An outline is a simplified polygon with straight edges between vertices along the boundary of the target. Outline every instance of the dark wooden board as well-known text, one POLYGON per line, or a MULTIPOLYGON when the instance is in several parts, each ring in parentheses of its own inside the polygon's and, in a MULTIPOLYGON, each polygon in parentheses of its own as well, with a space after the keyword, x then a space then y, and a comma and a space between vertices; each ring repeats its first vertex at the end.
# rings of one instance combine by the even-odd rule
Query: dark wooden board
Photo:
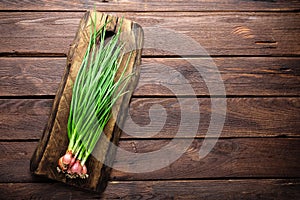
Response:
MULTIPOLYGON (((131 12, 121 12, 116 14, 135 21, 145 27, 150 27, 145 29, 145 48, 149 42, 152 45, 154 40, 158 44, 166 41, 165 31, 156 32, 156 34, 151 33, 151 27, 166 28, 173 30, 177 33, 181 33, 193 39, 208 51, 209 55, 275 55, 279 56, 286 55, 300 55, 300 37, 294 37, 300 34, 300 13, 296 13, 284 12, 280 13, 260 12, 256 13, 238 12, 207 13, 197 12, 131 12)), ((65 55, 74 37, 79 19, 83 16, 83 12, 0 12, 0 19, 1 28, 0 35, 0 51, 2 55, 11 54, 21 55, 26 54, 35 55, 40 54, 53 55, 65 55)), ((149 56, 162 55, 177 55, 173 52, 165 52, 158 50, 145 49, 144 54, 149 56)), ((174 45, 174 50, 191 49, 191 46, 184 46, 184 41, 183 44, 178 46, 174 45)), ((200 54, 196 50, 190 54, 200 54)))
MULTIPOLYGON (((30 164, 30 169, 34 174, 43 176, 66 183, 71 185, 90 190, 100 192, 104 190, 106 186, 110 168, 106 166, 98 160, 100 157, 107 162, 113 162, 115 151, 110 145, 109 141, 116 144, 119 139, 121 131, 119 127, 124 123, 125 112, 128 106, 130 99, 138 80, 140 69, 141 51, 143 40, 143 35, 142 28, 136 23, 126 19, 122 20, 122 26, 121 21, 118 17, 97 12, 87 12, 83 17, 81 21, 73 43, 69 51, 65 71, 61 83, 54 101, 51 114, 49 118, 48 123, 38 146, 32 157, 30 164), (126 67, 125 76, 132 74, 125 89, 127 93, 118 99, 112 109, 112 114, 103 131, 107 137, 102 136, 95 148, 99 154, 97 159, 90 155, 86 165, 90 176, 86 180, 68 179, 64 174, 57 172, 57 164, 60 157, 64 154, 67 149, 68 144, 67 127, 73 85, 85 54, 88 47, 90 34, 90 27, 94 22, 98 29, 107 22, 109 22, 107 25, 107 31, 115 32, 121 29, 122 33, 119 39, 125 43, 124 49, 130 51, 124 54, 121 61, 120 70, 124 69, 126 61, 129 65, 126 67), (118 127, 116 124, 118 120, 118 127)), ((114 78, 117 80, 119 75, 114 78)))
POLYGON ((290 200, 298 200, 300 197, 300 183, 299 179, 245 179, 237 180, 192 180, 170 181, 114 181, 109 183, 107 189, 102 195, 75 190, 59 183, 16 183, 8 184, 4 183, 0 184, 0 191, 2 195, 8 199, 19 199, 21 195, 25 199, 109 199, 192 199, 209 199, 213 200, 220 199, 262 199, 271 200, 275 199, 290 200))
MULTIPOLYGON (((300 154, 300 139, 284 138, 243 138, 239 139, 219 139, 211 152, 204 159, 199 159, 199 151, 202 143, 201 139, 196 139, 187 150, 178 160, 162 169, 147 173, 129 173, 113 170, 111 174, 112 179, 119 180, 136 180, 183 179, 212 178, 213 177, 219 178, 224 177, 230 178, 245 177, 258 177, 262 178, 269 177, 283 177, 287 178, 291 177, 300 178, 300 168, 299 164, 300 154)), ((120 142, 119 146, 128 151, 139 153, 155 151, 168 144, 171 140, 130 140, 120 142)), ((131 163, 128 163, 129 158, 121 157, 117 153, 114 165, 121 167, 130 167, 131 163)))
MULTIPOLYGON (((300 136, 300 98, 287 98, 277 97, 275 98, 227 98, 227 112, 225 124, 220 137, 276 137, 281 136, 296 137, 300 136)), ((16 140, 39 139, 47 122, 53 100, 38 100, 2 99, 0 102, 0 108, 1 112, 0 119, 0 140, 16 140)), ((143 129, 137 129, 132 127, 141 126, 145 126, 150 122, 149 115, 149 110, 150 106, 160 104, 167 110, 167 119, 165 125, 162 130, 155 134, 148 131, 147 134, 154 134, 153 138, 173 138, 178 131, 180 119, 180 111, 179 102, 174 98, 133 98, 130 105, 130 113, 125 122, 125 128, 132 131, 141 138, 145 138, 143 129), (137 125, 130 125, 135 122, 137 125), (129 119, 132 118, 133 122, 129 119)), ((210 121, 211 113, 211 104, 209 98, 198 98, 200 110, 200 119, 199 128, 196 137, 200 138, 205 136, 210 121)), ((191 117, 199 113, 186 107, 181 109, 191 117)), ((189 132, 191 130, 187 124, 185 127, 186 133, 185 137, 194 137, 193 133, 189 132)), ((121 134, 121 138, 132 138, 130 132, 121 134)), ((185 99, 184 102, 188 103, 190 99, 185 99)), ((153 128, 157 128, 154 123, 153 128)))
POLYGON ((170 58, 159 58, 145 59, 138 88, 133 95, 138 96, 150 96, 149 93, 153 96, 159 95, 174 96, 174 94, 170 89, 175 88, 182 91, 175 95, 187 94, 186 90, 187 86, 191 86, 194 90, 193 95, 223 95, 219 91, 214 93, 208 91, 207 85, 210 85, 210 88, 216 89, 217 83, 221 80, 217 78, 219 73, 224 84, 226 95, 248 95, 259 96, 263 95, 268 96, 276 95, 280 96, 293 95, 300 95, 300 63, 298 58, 290 58, 246 57, 230 57, 226 58, 194 58, 190 60, 197 64, 190 64, 188 59, 170 58), (170 70, 175 70, 187 80, 187 83, 183 83, 182 78, 177 78, 178 75, 170 70), (209 60, 213 61, 216 67, 210 64, 209 60))
POLYGON ((13 95, 17 96, 36 95, 55 95, 58 89, 61 80, 63 75, 66 62, 66 57, 62 58, 23 58, 5 58, 1 57, 0 60, 0 96, 9 96, 13 95))
MULTIPOLYGON (((218 68, 206 67, 208 72, 207 75, 209 81, 217 75, 218 69, 224 84, 227 95, 276 95, 280 96, 291 95, 300 95, 300 58, 288 57, 230 57, 226 58, 212 58, 218 68)), ((58 88, 62 76, 66 58, 45 58, 3 57, 0 60, 0 96, 11 96, 54 95, 58 88)), ((157 85, 163 84, 168 87, 174 86, 175 82, 172 76, 165 78, 165 74, 169 74, 168 70, 161 67, 162 64, 169 68, 177 71, 185 77, 190 83, 194 90, 196 95, 209 95, 206 83, 199 72, 189 63, 185 60, 180 58, 143 58, 142 63, 140 80, 137 87, 138 89, 134 92, 134 96, 174 95, 169 90, 157 85)), ((205 58, 192 58, 199 63, 204 63, 209 60, 205 58)), ((185 88, 185 85, 177 83, 177 87, 185 88)))
MULTIPOLYGON (((193 100, 187 98, 178 100, 174 98, 134 98, 130 106, 130 115, 127 119, 133 118, 126 121, 125 129, 132 131, 127 134, 123 133, 122 138, 132 138, 131 133, 132 132, 142 139, 146 133, 154 136, 153 138, 174 138, 181 126, 185 132, 183 137, 189 138, 195 135, 202 138, 206 136, 208 128, 211 122, 212 111, 211 110, 211 98, 198 98, 199 111, 192 106, 186 106, 180 107, 180 103, 183 105, 193 105, 193 100), (162 108, 154 106, 161 105, 166 111, 167 117, 163 127, 160 131, 160 122, 155 117, 149 118, 150 107, 152 113, 162 113, 162 108), (197 133, 192 132, 194 128, 193 117, 200 115, 200 120, 197 133), (181 119, 181 113, 187 114, 187 119, 181 119), (149 125, 151 119, 152 124, 152 128, 140 128, 149 125), (154 129, 159 131, 150 131, 154 129), (132 128, 137 126, 139 128, 132 128)), ((300 136, 300 98, 227 98, 227 107, 225 121, 220 137, 265 137, 288 136, 293 137, 300 136)))
MULTIPOLYGON (((180 158, 166 167, 149 173, 131 173, 114 170, 111 171, 111 180, 119 181, 123 180, 166 180, 197 179, 236 178, 300 178, 300 172, 299 159, 300 151, 299 147, 300 143, 300 138, 237 138, 233 139, 219 139, 213 150, 204 159, 199 159, 199 150, 203 140, 199 139, 194 140, 192 144, 180 158)), ((1 157, 0 174, 0 182, 35 182, 42 181, 31 175, 29 168, 29 162, 31 154, 34 150, 38 142, 0 142, 0 148, 2 153, 1 157)), ((153 139, 133 140, 124 140, 120 141, 119 146, 127 151, 139 153, 155 151, 169 143, 171 139, 160 139, 162 140, 153 139)), ((115 167, 130 167, 133 163, 129 163, 128 158, 119 156, 117 150, 116 158, 114 164, 115 167)))
POLYGON ((0 124, 0 136, 2 140, 20 140, 33 139, 37 140, 41 138, 43 131, 47 124, 51 110, 53 102, 53 100, 41 100, 37 99, 27 100, 11 100, 13 99, 7 100, 1 99, 0 102, 1 113, 0 118, 1 123, 0 124))
POLYGON ((29 1, 17 0, 13 1, 9 0, 4 0, 0 2, 0 10, 48 10, 79 11, 83 11, 87 9, 93 9, 95 5, 98 10, 105 11, 175 11, 248 11, 296 11, 300 9, 300 3, 298 0, 291 2, 283 0, 271 1, 257 1, 223 0, 219 1, 215 0, 189 0, 191 1, 179 0, 176 1, 170 0, 161 1, 157 0, 149 0, 145 1, 141 0, 104 0, 100 1, 98 0, 84 1, 66 0, 58 1, 40 0, 42 1, 35 0, 29 1))

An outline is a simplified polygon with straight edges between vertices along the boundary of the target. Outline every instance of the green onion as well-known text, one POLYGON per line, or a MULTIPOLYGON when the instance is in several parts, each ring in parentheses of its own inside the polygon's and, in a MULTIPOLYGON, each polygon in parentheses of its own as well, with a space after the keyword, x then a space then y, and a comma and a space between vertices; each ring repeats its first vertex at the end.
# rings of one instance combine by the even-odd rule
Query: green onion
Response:
MULTIPOLYGON (((85 164, 89 156, 95 147, 105 127, 111 116, 111 110, 117 99, 126 93, 125 89, 130 76, 125 74, 131 55, 128 58, 124 68, 118 80, 114 80, 118 71, 124 54, 124 44, 120 44, 119 39, 121 29, 105 44, 106 29, 107 23, 102 26, 98 31, 94 22, 91 27, 91 33, 87 50, 83 59, 74 84, 67 129, 69 141, 68 148, 65 155, 60 158, 58 162, 58 171, 65 173, 68 178, 88 178, 87 169, 85 164)), ((96 14, 95 21, 96 23, 96 14)))

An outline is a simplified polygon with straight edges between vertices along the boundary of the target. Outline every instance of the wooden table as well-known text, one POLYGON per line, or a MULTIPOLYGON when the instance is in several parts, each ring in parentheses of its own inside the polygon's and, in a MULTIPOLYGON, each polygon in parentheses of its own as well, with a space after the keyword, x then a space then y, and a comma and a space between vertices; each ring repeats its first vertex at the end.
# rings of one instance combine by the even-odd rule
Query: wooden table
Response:
MULTIPOLYGON (((0 4, 0 21, 1 25, 0 36, 0 111, 0 199, 81 199, 85 198, 166 199, 300 199, 300 65, 300 1, 289 2, 283 1, 247 1, 237 0, 207 1, 203 0, 179 1, 166 0, 161 2, 156 0, 142 1, 133 0, 103 1, 42 1, 2 0, 0 4), (198 153, 208 128, 211 114, 211 98, 226 98, 219 94, 210 95, 203 79, 195 75, 189 64, 179 57, 169 52, 145 50, 142 59, 144 63, 159 63, 172 67, 187 78, 195 91, 200 108, 201 118, 198 131, 192 144, 178 160, 162 169, 146 173, 129 173, 113 170, 106 191, 102 195, 90 193, 30 174, 29 163, 48 119, 54 97, 61 79, 66 61, 66 54, 75 35, 80 20, 86 9, 93 9, 95 4, 99 11, 114 13, 136 21, 144 27, 153 27, 168 28, 192 38, 206 49, 218 68, 226 89, 227 113, 223 130, 217 143, 211 152, 203 159, 199 159, 198 153)), ((130 112, 134 121, 140 125, 146 125, 150 122, 148 113, 150 105, 161 104, 167 111, 167 121, 163 129, 151 138, 135 138, 127 134, 123 134, 119 146, 129 151, 139 153, 157 150, 171 141, 179 126, 181 110, 175 97, 170 91, 157 85, 161 68, 155 66, 142 68, 139 86, 132 99, 130 112)), ((165 77, 167 83, 172 84, 173 77, 165 77)), ((201 54, 193 59, 205 59, 201 54)), ((145 40, 152 38, 145 32, 145 40)), ((117 153, 116 162, 121 159, 117 153)))

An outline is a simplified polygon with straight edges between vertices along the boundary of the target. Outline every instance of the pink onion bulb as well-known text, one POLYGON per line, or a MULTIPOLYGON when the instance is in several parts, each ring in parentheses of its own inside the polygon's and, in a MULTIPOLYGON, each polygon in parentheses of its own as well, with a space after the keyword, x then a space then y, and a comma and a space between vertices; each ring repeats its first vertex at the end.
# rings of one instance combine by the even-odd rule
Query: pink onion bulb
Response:
POLYGON ((72 174, 75 173, 80 175, 82 172, 82 167, 79 160, 76 160, 75 164, 72 166, 70 170, 72 174))
POLYGON ((62 157, 62 161, 64 165, 69 165, 72 159, 72 155, 73 156, 71 152, 69 151, 62 157))

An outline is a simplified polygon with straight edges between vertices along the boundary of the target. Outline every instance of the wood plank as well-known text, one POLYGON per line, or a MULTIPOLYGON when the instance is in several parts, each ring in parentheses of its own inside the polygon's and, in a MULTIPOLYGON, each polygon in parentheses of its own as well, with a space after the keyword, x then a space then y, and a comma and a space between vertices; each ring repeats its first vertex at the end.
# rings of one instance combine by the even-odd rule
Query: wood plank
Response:
POLYGON ((282 0, 276 1, 250 1, 228 0, 217 1, 215 0, 192 0, 188 1, 180 0, 174 1, 170 0, 166 0, 162 2, 158 0, 149 0, 145 1, 139 0, 120 0, 116 1, 112 0, 99 1, 95 0, 87 1, 77 1, 73 0, 67 1, 55 1, 43 0, 39 1, 35 0, 31 1, 17 0, 13 1, 7 0, 3 0, 0 4, 0 10, 50 10, 79 11, 83 11, 87 9, 93 9, 95 5, 98 10, 105 11, 175 11, 243 11, 291 11, 300 9, 300 2, 296 1, 290 2, 282 0))
MULTIPOLYGON (((211 152, 203 159, 199 159, 199 151, 203 141, 199 139, 193 141, 191 145, 183 155, 179 159, 163 168, 152 172, 144 173, 128 173, 116 170, 112 170, 111 176, 113 180, 130 180, 181 179, 189 178, 194 179, 201 178, 224 177, 230 178, 231 177, 300 177, 300 172, 299 159, 300 151, 299 147, 300 143, 300 139, 266 138, 257 139, 255 138, 246 138, 242 139, 219 139, 211 152)), ((138 140, 134 141, 121 141, 119 146, 127 151, 138 153, 152 152, 161 148, 169 143, 169 140, 138 140)), ((130 168, 136 164, 124 155, 119 156, 118 152, 113 166, 124 169, 130 168)), ((166 163, 168 158, 161 157, 156 162, 166 163)), ((176 151, 180 151, 176 146, 171 150, 176 151)))
MULTIPOLYGON (((299 159, 300 151, 299 147, 300 143, 300 138, 238 138, 236 139, 219 139, 213 150, 204 159, 199 159, 199 151, 202 141, 201 139, 196 139, 183 155, 178 160, 163 168, 152 172, 144 173, 130 173, 119 171, 113 169, 111 173, 111 179, 116 181, 125 180, 151 180, 172 179, 181 180, 179 179, 228 178, 300 178, 300 172, 299 159)), ((38 181, 31 174, 29 170, 29 161, 32 154, 38 143, 36 142, 0 142, 0 149, 2 153, 0 159, 2 164, 0 166, 0 182, 27 182, 38 181)), ((150 152, 157 150, 171 141, 169 140, 124 140, 120 142, 119 146, 127 151, 139 153, 150 152)), ((117 151, 114 167, 123 168, 129 167, 133 164, 128 157, 120 157, 117 151)))
MULTIPOLYGON (((168 88, 180 88, 184 92, 187 85, 183 83, 181 79, 174 78, 175 74, 171 73, 173 71, 181 74, 189 83, 196 95, 210 95, 206 84, 213 84, 219 70, 227 95, 277 95, 281 96, 290 95, 300 95, 300 58, 278 57, 231 57, 227 58, 212 58, 216 66, 208 64, 209 59, 205 58, 194 58, 192 59, 197 65, 189 63, 188 60, 180 58, 142 58, 141 74, 137 89, 134 94, 136 96, 174 95, 168 88), (201 73, 205 73, 206 79, 204 79, 201 73), (200 68, 199 72, 195 67, 200 68)), ((0 60, 0 96, 12 96, 51 95, 55 95, 60 81, 63 74, 66 58, 52 58, 2 57, 0 60)))
POLYGON ((33 155, 34 151, 38 144, 37 142, 23 142, 19 143, 17 142, 13 143, 7 142, 0 142, 0 147, 2 154, 1 152, 0 161, 1 161, 0 168, 1 169, 6 170, 1 172, 0 173, 2 177, 0 182, 28 182, 28 181, 32 182, 36 182, 45 181, 43 178, 35 176, 34 177, 30 171, 30 159, 33 155))
MULTIPOLYGON (((132 100, 130 107, 130 115, 125 123, 125 129, 127 133, 123 133, 122 138, 132 138, 131 133, 143 139, 149 135, 155 138, 174 138, 180 128, 185 132, 183 137, 206 137, 207 131, 209 126, 212 114, 211 107, 211 99, 207 98, 202 98, 198 99, 199 110, 195 110, 192 99, 182 99, 178 100, 173 98, 157 98, 141 99, 137 98, 132 100), (193 131, 195 126, 193 118, 197 117, 200 113, 200 120, 197 133, 193 131), (161 107, 156 106, 161 105, 166 111, 166 121, 162 126, 161 123, 163 112, 161 107), (150 120, 149 116, 150 108, 153 116, 150 120), (182 118, 182 113, 186 114, 187 118, 182 118), (151 122, 149 128, 147 125, 151 122)), ((265 137, 288 136, 300 136, 300 98, 227 98, 227 111, 224 126, 220 137, 265 137)))
MULTIPOLYGON (((144 55, 154 56, 159 55, 177 55, 176 51, 190 51, 189 54, 204 54, 187 44, 183 38, 173 38, 174 34, 168 34, 169 40, 166 40, 166 31, 159 31, 153 28, 165 28, 193 39, 197 43, 207 50, 210 55, 300 55, 300 38, 294 36, 300 34, 300 13, 281 13, 265 12, 254 13, 232 12, 221 13, 183 12, 144 12, 128 13, 116 13, 120 16, 123 16, 137 22, 143 26, 145 33, 145 47, 152 46, 149 44, 165 44, 164 42, 169 41, 168 48, 169 52, 164 51, 157 49, 144 49, 144 55), (171 40, 182 41, 181 45, 175 45, 171 40)), ((81 17, 84 13, 78 12, 0 12, 0 19, 1 26, 0 37, 0 52, 4 55, 8 53, 24 54, 28 53, 61 54, 66 54, 69 46, 73 39, 81 17)))
POLYGON ((66 58, 28 58, 0 58, 0 66, 1 64, 0 73, 0 96, 18 96, 29 95, 27 96, 36 95, 55 95, 58 88, 64 72, 64 68, 66 64, 66 58))
POLYGON ((48 121, 53 102, 53 100, 8 100, 1 99, 0 102, 1 113, 0 118, 0 138, 4 140, 25 139, 41 139, 43 131, 48 121))
MULTIPOLYGON (((268 137, 287 136, 296 137, 300 136, 300 98, 227 98, 227 114, 221 137, 268 137)), ((174 98, 133 98, 130 105, 130 113, 125 122, 125 129, 127 133, 122 134, 121 138, 133 138, 132 134, 144 139, 148 135, 153 135, 153 138, 173 138, 177 132, 180 126, 181 112, 187 113, 187 116, 192 117, 199 114, 199 111, 194 110, 187 107, 180 108, 178 100, 174 98), (160 119, 154 117, 151 126, 147 127, 150 122, 149 113, 149 108, 152 106, 152 113, 163 113, 162 109, 153 105, 160 105, 164 107, 167 113, 166 122, 162 129, 160 119)), ((40 100, 2 99, 0 102, 1 115, 0 116, 0 140, 40 139, 44 128, 46 125, 52 105, 53 100, 40 100)), ((211 112, 211 103, 209 98, 199 98, 200 120, 197 133, 192 132, 194 125, 187 122, 182 124, 185 131, 185 137, 196 137, 201 138, 205 136, 210 122, 211 112)), ((190 99, 181 99, 185 105, 189 105, 190 99)))
POLYGON ((121 181, 123 182, 117 181, 109 182, 108 186, 103 195, 92 193, 87 193, 59 183, 4 183, 0 184, 1 195, 7 199, 18 199, 21 197, 25 199, 109 199, 213 199, 211 200, 220 199, 279 199, 296 200, 300 198, 300 181, 297 179, 274 179, 246 180, 242 179, 240 180, 193 180, 171 181, 121 181))
POLYGON ((163 95, 173 96, 175 87, 177 92, 176 95, 191 94, 186 91, 189 86, 193 87, 194 93, 190 95, 222 95, 217 88, 222 80, 225 87, 226 95, 278 95, 282 96, 287 95, 300 95, 300 63, 298 58, 273 58, 262 57, 240 58, 211 58, 215 65, 211 64, 210 59, 204 58, 183 59, 181 58, 174 59, 158 58, 144 59, 143 62, 141 75, 138 87, 134 94, 136 96, 163 95), (212 92, 207 89, 213 89, 218 92, 212 92), (221 78, 217 78, 220 73, 221 78))

